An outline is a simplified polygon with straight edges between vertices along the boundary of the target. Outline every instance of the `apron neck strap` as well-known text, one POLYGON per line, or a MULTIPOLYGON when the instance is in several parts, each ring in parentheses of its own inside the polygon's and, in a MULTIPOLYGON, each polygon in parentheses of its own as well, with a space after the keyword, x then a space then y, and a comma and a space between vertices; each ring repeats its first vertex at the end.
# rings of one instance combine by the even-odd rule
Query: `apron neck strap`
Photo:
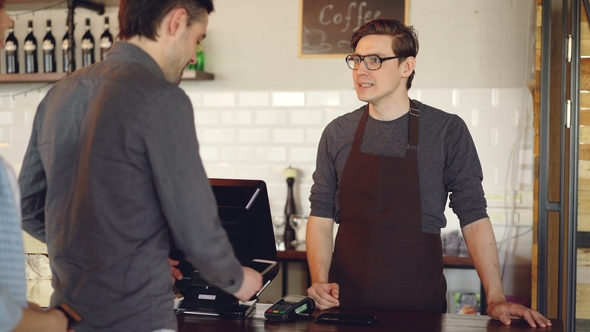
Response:
POLYGON ((407 156, 415 158, 419 150, 418 137, 419 139, 419 122, 420 112, 414 100, 410 100, 409 123, 408 137, 407 152, 407 156))

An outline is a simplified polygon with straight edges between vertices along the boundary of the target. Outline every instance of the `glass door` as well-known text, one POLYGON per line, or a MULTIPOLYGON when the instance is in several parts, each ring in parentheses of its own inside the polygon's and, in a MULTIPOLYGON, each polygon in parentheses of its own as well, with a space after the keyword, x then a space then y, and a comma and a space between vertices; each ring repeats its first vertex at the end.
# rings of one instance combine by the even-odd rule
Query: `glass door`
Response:
POLYGON ((588 331, 590 327, 590 274, 588 268, 590 264, 590 190, 590 28, 588 24, 588 0, 538 0, 538 37, 541 47, 537 47, 538 55, 539 142, 539 161, 538 220, 536 236, 537 271, 536 288, 538 310, 549 317, 562 319, 568 332, 588 331))

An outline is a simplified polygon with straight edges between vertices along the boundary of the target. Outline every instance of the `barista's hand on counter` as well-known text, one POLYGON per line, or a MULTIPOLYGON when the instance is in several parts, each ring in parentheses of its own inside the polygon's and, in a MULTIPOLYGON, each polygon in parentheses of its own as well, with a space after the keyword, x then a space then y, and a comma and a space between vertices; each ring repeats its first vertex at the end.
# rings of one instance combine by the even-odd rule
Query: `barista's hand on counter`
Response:
POLYGON ((237 292, 233 294, 238 300, 245 302, 249 301, 256 292, 262 288, 262 276, 259 272, 247 267, 243 267, 244 276, 242 284, 240 288, 237 292))
POLYGON ((500 321, 506 325, 510 325, 511 321, 510 317, 524 318, 532 327, 546 327, 552 325, 550 320, 546 318, 537 311, 523 306, 521 305, 509 302, 493 302, 488 304, 487 311, 488 315, 492 318, 500 321))
POLYGON ((325 310, 330 308, 339 306, 339 285, 335 283, 328 283, 314 282, 311 287, 307 289, 308 296, 314 299, 317 308, 321 310, 325 310))
POLYGON ((179 264, 179 261, 168 258, 169 265, 170 265, 172 280, 172 284, 174 284, 176 280, 182 280, 183 276, 182 274, 175 266, 179 264))

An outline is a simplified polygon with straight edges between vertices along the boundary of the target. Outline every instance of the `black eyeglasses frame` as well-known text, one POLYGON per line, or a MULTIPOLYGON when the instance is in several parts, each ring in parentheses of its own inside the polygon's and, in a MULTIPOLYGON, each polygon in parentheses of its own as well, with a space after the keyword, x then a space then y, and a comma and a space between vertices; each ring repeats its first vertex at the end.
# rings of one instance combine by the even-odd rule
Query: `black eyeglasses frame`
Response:
MULTIPOLYGON (((367 70, 373 71, 378 70, 382 67, 382 63, 385 61, 400 58, 400 56, 384 57, 383 58, 375 54, 370 54, 363 56, 356 54, 350 54, 345 57, 345 61, 348 67, 352 70, 358 70, 358 68, 351 68, 349 63, 349 59, 353 57, 358 57, 362 62, 367 70), (379 60, 379 67, 375 69, 369 69, 367 65, 365 61, 364 61, 366 57, 370 57, 372 56, 377 57, 379 60)), ((360 67, 360 62, 359 65, 360 67)))

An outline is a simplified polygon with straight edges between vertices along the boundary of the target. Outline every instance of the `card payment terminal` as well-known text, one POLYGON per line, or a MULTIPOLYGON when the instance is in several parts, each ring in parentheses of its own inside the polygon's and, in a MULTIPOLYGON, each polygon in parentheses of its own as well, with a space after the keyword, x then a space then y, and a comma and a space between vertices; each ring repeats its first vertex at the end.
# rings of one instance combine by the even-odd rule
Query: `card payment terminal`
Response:
POLYGON ((276 302, 264 312, 264 316, 268 319, 274 321, 283 321, 296 319, 300 317, 308 316, 315 311, 315 303, 313 299, 305 296, 293 295, 287 295, 276 302))

